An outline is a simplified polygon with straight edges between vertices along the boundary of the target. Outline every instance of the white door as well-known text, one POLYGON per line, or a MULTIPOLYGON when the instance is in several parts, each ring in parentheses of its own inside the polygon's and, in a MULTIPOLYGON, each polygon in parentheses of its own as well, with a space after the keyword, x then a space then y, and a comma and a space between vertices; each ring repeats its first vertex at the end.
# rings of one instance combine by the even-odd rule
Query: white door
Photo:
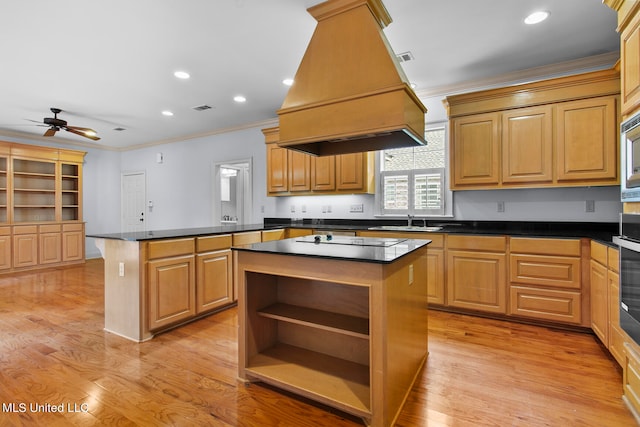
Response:
POLYGON ((122 213, 122 232, 131 232, 144 231, 146 228, 146 177, 144 172, 129 172, 122 174, 121 183, 122 181, 122 201, 121 205, 122 213))

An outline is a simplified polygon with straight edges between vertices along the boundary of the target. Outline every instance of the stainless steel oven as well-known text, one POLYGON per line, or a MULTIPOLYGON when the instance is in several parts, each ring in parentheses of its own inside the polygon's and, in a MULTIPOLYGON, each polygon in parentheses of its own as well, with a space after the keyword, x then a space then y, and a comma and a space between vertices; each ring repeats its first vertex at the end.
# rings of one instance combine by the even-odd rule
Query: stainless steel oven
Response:
POLYGON ((625 121, 621 125, 621 201, 625 202, 640 201, 640 112, 625 121))
POLYGON ((620 324, 623 330, 633 338, 636 342, 640 344, 640 215, 626 214, 621 214, 620 229, 620 237, 614 237, 614 242, 619 246, 620 268, 620 324))

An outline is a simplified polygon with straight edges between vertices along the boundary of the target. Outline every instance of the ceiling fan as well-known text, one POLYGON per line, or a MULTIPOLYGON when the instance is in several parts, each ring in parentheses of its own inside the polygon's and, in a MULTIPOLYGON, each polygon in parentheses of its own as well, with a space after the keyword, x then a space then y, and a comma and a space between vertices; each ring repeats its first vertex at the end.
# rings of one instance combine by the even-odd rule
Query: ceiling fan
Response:
MULTIPOLYGON (((68 125, 66 121, 58 118, 57 115, 63 111, 58 108, 50 108, 51 112, 54 113, 54 117, 44 118, 42 122, 50 128, 42 135, 47 137, 54 136, 57 131, 62 130, 97 141, 100 140, 95 130, 89 128, 73 126, 68 125)), ((34 122, 41 123, 34 120, 29 120, 34 122)))

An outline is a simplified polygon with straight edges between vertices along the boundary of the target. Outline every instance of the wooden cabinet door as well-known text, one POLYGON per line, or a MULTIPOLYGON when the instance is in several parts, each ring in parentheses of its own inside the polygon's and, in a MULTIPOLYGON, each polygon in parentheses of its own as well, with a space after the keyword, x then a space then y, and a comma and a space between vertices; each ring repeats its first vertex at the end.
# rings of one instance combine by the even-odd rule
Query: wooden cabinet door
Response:
POLYGON ((355 190, 353 191, 363 190, 365 183, 364 159, 365 153, 353 153, 351 154, 345 154, 336 156, 335 166, 336 170, 336 189, 339 190, 355 190))
MULTIPOLYGON (((427 294, 429 303, 444 305, 445 301, 444 267, 444 249, 429 249, 427 253, 427 294)), ((422 238, 421 236, 416 238, 422 238)))
POLYGON ((202 313, 230 303, 233 301, 232 259, 232 254, 231 250, 221 250, 197 255, 196 275, 197 279, 196 306, 196 313, 202 313))
POLYGON ((311 162, 311 189, 315 191, 332 191, 336 189, 335 170, 336 156, 321 156, 319 157, 312 157, 311 162))
POLYGON ((506 254, 454 250, 449 250, 447 256, 447 279, 448 305, 450 306, 496 313, 506 314, 506 254))
POLYGON ((311 188, 311 157, 310 155, 292 150, 287 150, 289 158, 288 159, 289 164, 288 171, 289 176, 288 178, 290 192, 308 192, 311 188))
POLYGON ((621 85, 622 107, 622 114, 625 115, 632 113, 640 103, 640 13, 635 16, 621 34, 621 85))
POLYGON ((601 97, 597 98, 561 103, 556 106, 556 174, 559 185, 565 182, 574 182, 587 184, 591 182, 605 182, 610 181, 612 185, 618 182, 618 133, 615 97, 601 97))
POLYGON ((12 257, 11 246, 11 240, 10 229, 7 227, 0 227, 0 270, 10 269, 12 265, 11 263, 12 257))
POLYGON ((81 231, 67 231, 62 233, 62 257, 63 261, 73 261, 82 260, 84 257, 84 233, 81 231))
POLYGON ((452 188, 468 186, 498 186, 500 175, 500 146, 499 113, 487 113, 453 119, 453 132, 451 149, 452 188))
POLYGON ((590 312, 591 316, 591 328, 604 345, 608 347, 609 327, 608 319, 609 303, 608 281, 607 274, 607 268, 594 260, 590 261, 590 300, 591 308, 590 312))
POLYGON ((62 261, 62 234, 59 232, 54 232, 50 233, 39 233, 39 258, 40 264, 47 264, 58 263, 62 261))
POLYGON ((609 350, 611 353, 621 366, 624 364, 624 346, 625 336, 620 326, 620 320, 619 275, 615 272, 609 270, 608 275, 609 307, 609 350))
POLYGON ((29 267, 38 265, 38 236, 36 232, 32 234, 14 234, 13 239, 13 267, 17 268, 24 267, 29 267))
POLYGON ((550 106, 543 106, 515 110, 502 113, 502 183, 551 183, 553 178, 552 158, 553 154, 552 110, 550 106))
POLYGON ((289 189, 288 179, 289 175, 288 170, 288 150, 277 146, 276 144, 267 144, 267 190, 269 194, 274 193, 287 192, 289 189))
POLYGON ((153 331, 165 326, 186 320, 195 315, 195 259, 194 254, 170 258, 153 260, 148 262, 147 278, 148 300, 149 330, 153 331))

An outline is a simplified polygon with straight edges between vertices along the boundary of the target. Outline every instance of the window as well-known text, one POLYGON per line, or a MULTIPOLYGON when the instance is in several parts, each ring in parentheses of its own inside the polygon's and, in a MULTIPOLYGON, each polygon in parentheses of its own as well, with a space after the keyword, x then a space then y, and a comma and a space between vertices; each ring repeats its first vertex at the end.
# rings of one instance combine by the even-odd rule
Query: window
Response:
POLYGON ((378 195, 380 200, 379 204, 381 213, 387 215, 422 215, 442 216, 446 214, 447 199, 451 197, 446 188, 446 130, 444 126, 429 129, 425 132, 426 146, 411 147, 385 150, 381 151, 380 168, 381 194, 378 195))

